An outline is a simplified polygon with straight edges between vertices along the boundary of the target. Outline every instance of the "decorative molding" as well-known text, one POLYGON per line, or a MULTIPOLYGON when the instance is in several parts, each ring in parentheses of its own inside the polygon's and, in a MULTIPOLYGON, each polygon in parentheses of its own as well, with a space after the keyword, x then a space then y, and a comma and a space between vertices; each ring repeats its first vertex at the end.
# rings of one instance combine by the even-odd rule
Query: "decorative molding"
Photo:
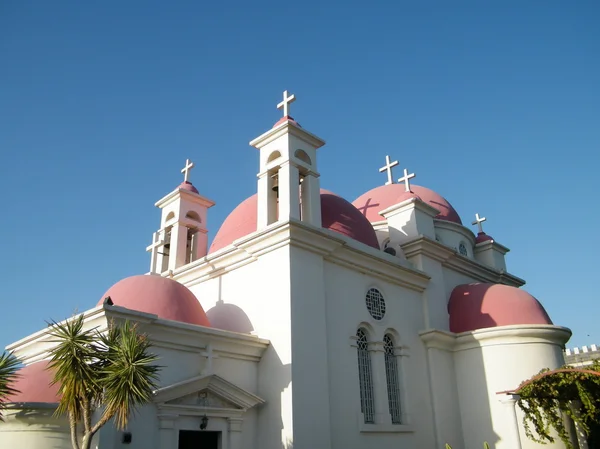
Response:
POLYGON ((425 236, 422 235, 402 245, 402 248, 407 258, 423 255, 438 261, 445 267, 466 275, 477 281, 482 282, 499 283, 516 287, 520 287, 526 284, 524 280, 502 270, 497 270, 482 264, 472 259, 460 255, 453 249, 425 236))
POLYGON ((154 391, 154 402, 166 406, 172 405, 177 406, 195 406, 215 408, 228 408, 225 403, 219 401, 225 401, 234 407, 244 411, 251 408, 266 403, 263 399, 243 389, 215 374, 195 377, 154 391), (204 391, 207 392, 205 404, 200 396, 193 398, 190 396, 204 391), (194 404, 194 399, 198 399, 194 404), (209 403, 212 398, 213 403, 209 403))
POLYGON ((287 134, 294 136, 304 141, 316 149, 320 148, 326 143, 324 140, 289 121, 285 121, 278 126, 267 131, 258 137, 249 142, 249 145, 258 149, 262 148, 269 143, 287 134))

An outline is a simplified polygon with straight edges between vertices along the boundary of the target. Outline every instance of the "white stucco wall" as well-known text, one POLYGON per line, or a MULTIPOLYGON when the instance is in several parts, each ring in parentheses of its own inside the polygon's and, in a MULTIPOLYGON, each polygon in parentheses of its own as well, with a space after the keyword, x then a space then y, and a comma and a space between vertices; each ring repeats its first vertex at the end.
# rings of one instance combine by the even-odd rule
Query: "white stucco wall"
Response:
MULTIPOLYGON (((500 402, 501 396, 496 393, 512 390, 518 387, 520 383, 536 374, 543 368, 555 369, 563 364, 562 345, 570 338, 570 333, 567 329, 556 326, 508 326, 486 329, 459 335, 456 340, 455 362, 457 385, 465 444, 465 449, 479 449, 484 440, 497 449, 514 449, 509 438, 513 430, 512 417, 506 405, 500 402)), ((563 444, 557 443, 541 446, 527 439, 521 426, 520 428, 522 449, 562 448, 563 444)), ((522 416, 519 412, 519 424, 522 420, 522 416)))
POLYGON ((8 410, 4 412, 5 422, 0 422, 0 448, 13 449, 19 448, 28 449, 70 449, 71 447, 69 427, 66 419, 56 418, 52 416, 54 409, 45 407, 31 410, 8 410))

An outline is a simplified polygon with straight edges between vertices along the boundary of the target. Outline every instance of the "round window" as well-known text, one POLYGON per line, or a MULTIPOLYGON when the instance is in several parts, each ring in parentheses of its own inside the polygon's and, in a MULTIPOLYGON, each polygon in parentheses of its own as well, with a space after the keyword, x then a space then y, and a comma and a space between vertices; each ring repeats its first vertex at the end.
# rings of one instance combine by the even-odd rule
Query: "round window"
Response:
POLYGON ((384 298, 380 291, 374 288, 370 288, 366 295, 366 305, 369 312, 372 317, 376 320, 380 320, 384 317, 386 309, 385 302, 384 298))

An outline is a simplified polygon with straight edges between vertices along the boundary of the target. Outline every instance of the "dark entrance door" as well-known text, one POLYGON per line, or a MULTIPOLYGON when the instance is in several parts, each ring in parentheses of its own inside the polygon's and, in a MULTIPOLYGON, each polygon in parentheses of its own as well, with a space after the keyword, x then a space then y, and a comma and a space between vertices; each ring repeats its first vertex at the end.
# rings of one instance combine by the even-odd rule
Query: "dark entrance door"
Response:
POLYGON ((219 449, 219 440, 220 432, 205 431, 180 430, 179 433, 179 438, 178 449, 219 449))

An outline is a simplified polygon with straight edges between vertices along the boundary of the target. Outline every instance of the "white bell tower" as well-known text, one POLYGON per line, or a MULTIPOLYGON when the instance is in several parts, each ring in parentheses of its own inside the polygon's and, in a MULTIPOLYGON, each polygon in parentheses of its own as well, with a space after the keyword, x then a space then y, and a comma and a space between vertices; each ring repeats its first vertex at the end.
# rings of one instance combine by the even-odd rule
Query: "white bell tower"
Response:
POLYGON ((207 255, 208 247, 208 238, 206 224, 207 210, 214 205, 214 202, 200 195, 197 190, 189 180, 189 172, 195 165, 188 159, 185 166, 181 171, 184 175, 184 181, 173 191, 157 202, 155 206, 161 209, 161 228, 154 234, 152 244, 146 248, 151 254, 150 274, 166 274, 207 255))
POLYGON ((276 107, 283 110, 283 118, 276 123, 273 128, 249 143, 260 151, 260 167, 258 175, 258 197, 257 228, 260 230, 277 221, 299 220, 318 227, 322 226, 321 219, 320 184, 317 168, 317 149, 326 144, 323 140, 302 128, 289 114, 290 104, 295 101, 295 95, 288 96, 288 91, 283 92, 283 101, 276 107))

